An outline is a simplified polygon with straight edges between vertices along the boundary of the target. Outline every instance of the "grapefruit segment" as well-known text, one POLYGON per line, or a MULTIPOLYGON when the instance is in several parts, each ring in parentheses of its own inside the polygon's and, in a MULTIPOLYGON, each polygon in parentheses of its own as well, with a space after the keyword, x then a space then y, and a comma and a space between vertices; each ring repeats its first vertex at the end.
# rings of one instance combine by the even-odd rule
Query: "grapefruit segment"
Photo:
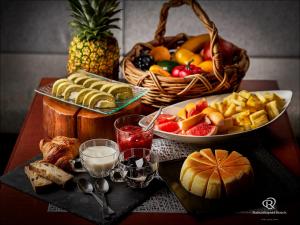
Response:
MULTIPOLYGON (((186 134, 188 135, 197 136, 209 136, 213 135, 217 133, 217 127, 215 125, 209 124, 205 122, 203 122, 194 126, 188 130, 187 130, 186 134)), ((201 115, 200 113, 199 115, 201 115)))
POLYGON ((156 119, 155 124, 157 125, 172 121, 176 121, 176 116, 168 114, 162 114, 156 119))
POLYGON ((178 133, 180 130, 178 123, 174 121, 168 121, 170 122, 166 122, 158 125, 158 128, 162 131, 174 133, 178 133))

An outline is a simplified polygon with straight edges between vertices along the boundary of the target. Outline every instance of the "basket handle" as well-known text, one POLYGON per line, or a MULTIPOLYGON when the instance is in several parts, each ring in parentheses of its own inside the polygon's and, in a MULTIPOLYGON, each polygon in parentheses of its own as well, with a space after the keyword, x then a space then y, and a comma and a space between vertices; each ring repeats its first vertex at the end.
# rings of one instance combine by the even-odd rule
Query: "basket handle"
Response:
POLYGON ((219 50, 219 42, 218 31, 214 23, 210 20, 208 16, 196 0, 169 0, 168 2, 164 3, 161 9, 159 23, 155 33, 155 37, 154 38, 156 42, 160 44, 164 43, 164 36, 166 32, 166 25, 168 14, 169 9, 172 7, 178 7, 182 5, 186 4, 192 7, 193 11, 203 24, 207 30, 210 36, 210 45, 212 53, 213 65, 214 73, 217 78, 220 82, 223 80, 223 73, 224 69, 222 60, 222 56, 219 50))

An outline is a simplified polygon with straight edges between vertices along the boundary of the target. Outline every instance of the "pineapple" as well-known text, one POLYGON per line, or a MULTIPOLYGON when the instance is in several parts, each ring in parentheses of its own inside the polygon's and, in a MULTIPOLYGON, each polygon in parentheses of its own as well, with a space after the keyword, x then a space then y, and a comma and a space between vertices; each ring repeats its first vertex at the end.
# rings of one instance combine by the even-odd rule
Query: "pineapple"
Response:
POLYGON ((93 73, 105 76, 111 78, 117 79, 118 75, 119 57, 120 54, 117 40, 113 36, 110 29, 119 29, 119 26, 112 24, 120 19, 118 18, 113 18, 121 9, 117 9, 119 4, 118 0, 69 0, 72 11, 72 15, 73 19, 70 23, 71 28, 74 30, 74 36, 69 47, 69 54, 67 68, 69 74, 81 69, 93 73))

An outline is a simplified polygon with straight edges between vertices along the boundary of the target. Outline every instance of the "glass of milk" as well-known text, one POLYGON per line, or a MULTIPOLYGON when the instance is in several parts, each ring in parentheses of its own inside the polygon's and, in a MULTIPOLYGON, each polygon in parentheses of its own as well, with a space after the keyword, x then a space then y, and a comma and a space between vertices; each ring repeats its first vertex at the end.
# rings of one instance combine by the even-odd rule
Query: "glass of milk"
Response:
POLYGON ((109 175, 110 171, 114 168, 118 161, 119 153, 119 149, 117 143, 113 141, 106 139, 91 139, 81 144, 80 149, 79 147, 80 159, 82 164, 92 177, 99 178, 105 177, 109 175))

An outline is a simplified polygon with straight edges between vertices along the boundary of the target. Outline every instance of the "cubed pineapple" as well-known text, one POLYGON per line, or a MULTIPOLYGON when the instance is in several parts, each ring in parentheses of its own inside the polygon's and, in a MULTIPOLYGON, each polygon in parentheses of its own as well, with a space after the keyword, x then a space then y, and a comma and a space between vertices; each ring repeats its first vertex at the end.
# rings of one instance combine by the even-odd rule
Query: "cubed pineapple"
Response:
POLYGON ((237 99, 239 101, 246 102, 247 100, 247 99, 239 95, 237 99))
POLYGON ((210 104, 210 107, 216 109, 217 109, 217 105, 216 107, 217 103, 218 102, 214 102, 210 104))
POLYGON ((247 101, 246 105, 252 107, 257 108, 255 109, 259 110, 263 108, 263 105, 259 99, 255 95, 251 95, 247 101))
POLYGON ((245 90, 243 90, 238 93, 241 97, 242 97, 246 99, 250 99, 249 98, 251 95, 251 93, 245 90))
POLYGON ((232 103, 238 106, 245 107, 246 106, 245 102, 235 99, 232 99, 232 103))
POLYGON ((265 104, 267 101, 265 97, 260 93, 256 93, 256 95, 261 102, 261 103, 265 104))
POLYGON ((226 132, 231 133, 236 133, 243 132, 244 131, 244 127, 240 126, 233 126, 226 132))
POLYGON ((229 117, 233 115, 233 113, 234 115, 236 111, 235 110, 235 106, 236 108, 235 103, 234 105, 233 103, 229 105, 224 114, 225 117, 229 117))
POLYGON ((280 112, 279 105, 278 107, 278 102, 275 100, 272 101, 266 104, 266 108, 268 115, 268 116, 270 120, 278 116, 280 112))
POLYGON ((224 114, 225 110, 225 106, 222 102, 218 102, 217 104, 216 102, 216 109, 223 114, 224 114))
POLYGON ((252 128, 255 128, 261 126, 269 121, 267 115, 266 111, 264 110, 260 110, 260 111, 253 113, 250 115, 250 119, 252 126, 252 128))
POLYGON ((240 106, 236 106, 235 110, 237 111, 235 112, 242 112, 248 109, 245 107, 240 106))

